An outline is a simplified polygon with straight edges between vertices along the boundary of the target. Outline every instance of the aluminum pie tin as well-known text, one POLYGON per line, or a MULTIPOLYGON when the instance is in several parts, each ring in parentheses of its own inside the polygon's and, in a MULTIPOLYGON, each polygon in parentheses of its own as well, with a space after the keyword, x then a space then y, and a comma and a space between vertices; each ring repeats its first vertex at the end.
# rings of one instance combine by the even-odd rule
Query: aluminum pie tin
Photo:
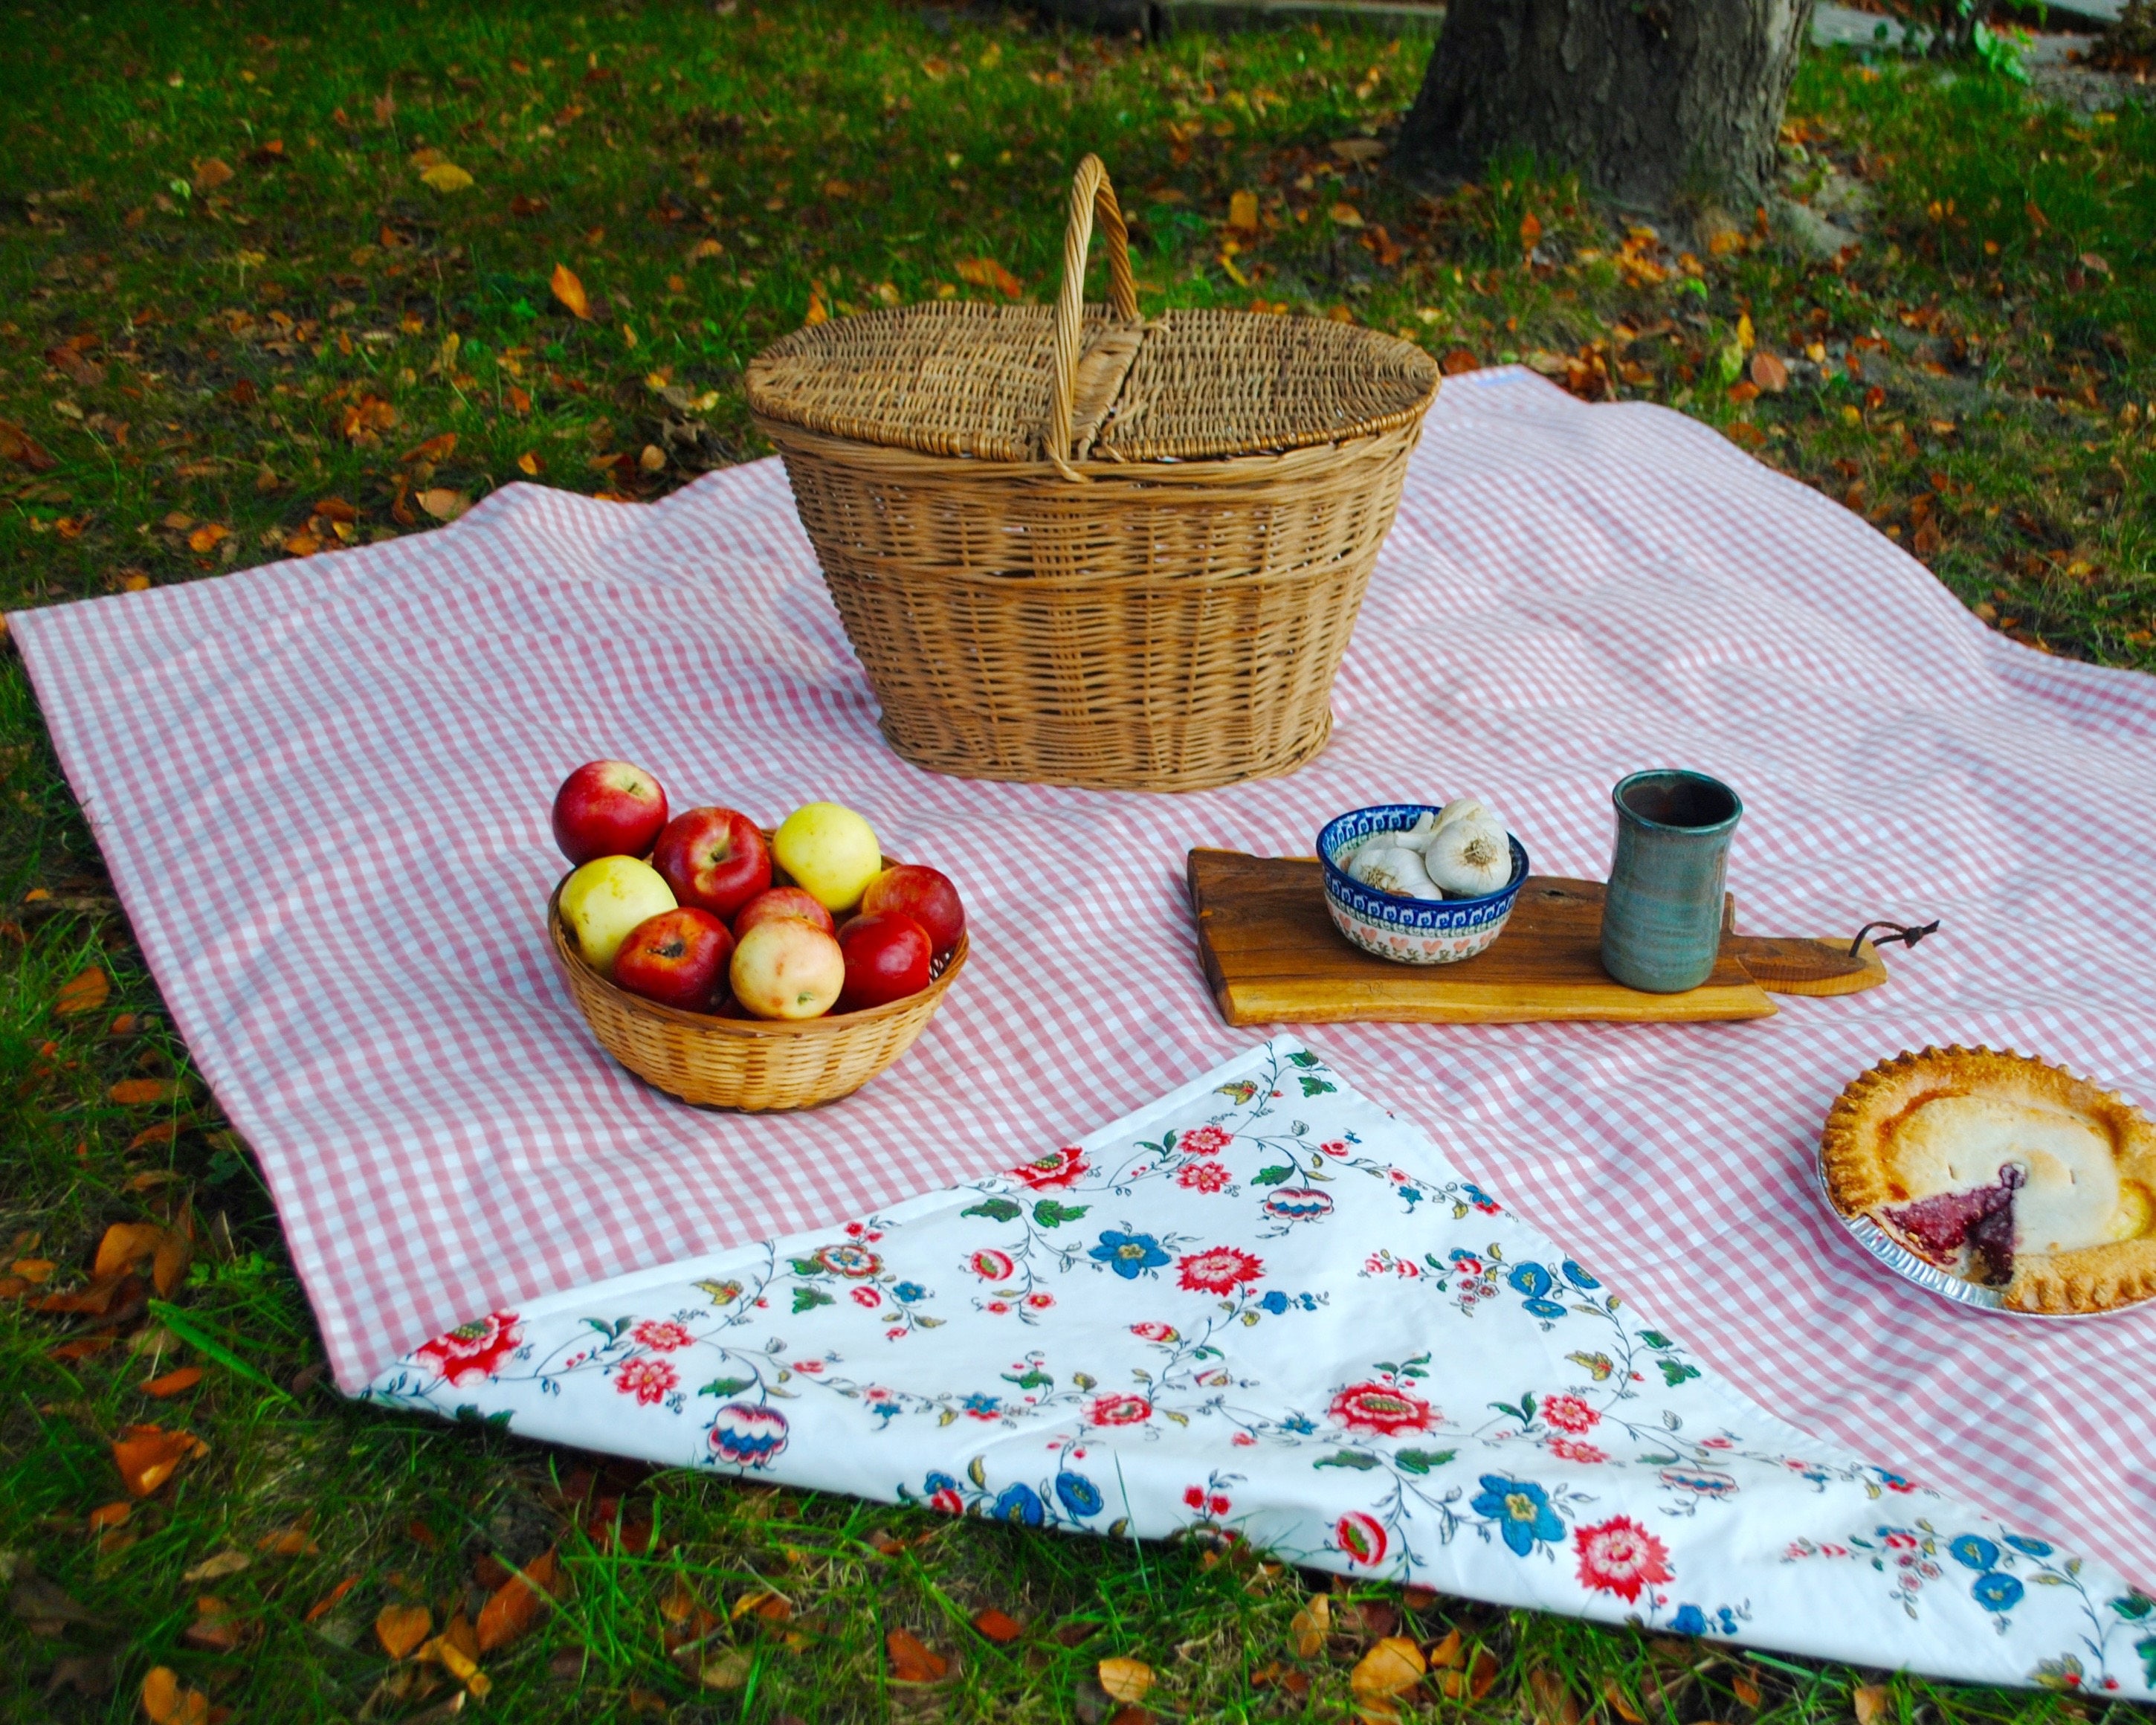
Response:
POLYGON ((2032 1322, 2077 1322, 2116 1317, 2149 1306, 2155 1296, 2102 1311, 2083 1312, 2047 1312, 2023 1311, 2005 1306, 2004 1290, 1974 1283, 1921 1256, 1866 1215, 1847 1215, 1834 1202, 1822 1163, 1815 1158, 1815 1183, 1829 1214, 1873 1257, 1898 1276, 1937 1297, 1984 1316, 2032 1322))

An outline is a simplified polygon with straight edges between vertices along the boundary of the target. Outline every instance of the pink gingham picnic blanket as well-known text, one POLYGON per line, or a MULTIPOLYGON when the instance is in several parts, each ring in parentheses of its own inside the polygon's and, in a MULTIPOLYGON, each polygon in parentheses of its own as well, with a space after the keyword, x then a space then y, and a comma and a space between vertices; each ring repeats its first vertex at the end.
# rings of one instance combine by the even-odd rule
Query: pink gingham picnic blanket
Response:
POLYGON ((1881 990, 1841 1000, 1784 999, 1774 1019, 1707 1026, 1322 1027, 1305 1040, 1362 1091, 1429 1132, 1450 1162, 1652 1311, 1693 1353, 1793 1425, 2156 1581, 2155 1312, 2066 1323, 2005 1320, 1949 1307, 1876 1267, 1824 1211, 1812 1175, 1819 1122, 1850 1076, 1902 1049, 1963 1041, 2041 1054, 2156 1107, 2156 1019, 2141 957, 2156 946, 2156 682, 2044 656, 1991 635, 1887 538, 1684 418, 1647 405, 1584 407, 1523 372, 1450 379, 1433 412, 1337 688, 1331 747, 1293 777, 1178 798, 973 783, 917 772, 890 752, 774 461, 712 475, 657 507, 626 507, 515 485, 440 532, 179 587, 18 614, 13 620, 59 749, 164 996, 216 1097, 262 1160, 339 1379, 347 1389, 474 1314, 855 1215, 1031 1158, 1206 1072, 1251 1041, 1220 1024, 1196 965, 1183 866, 1192 845, 1306 855, 1322 820, 1349 806, 1479 792, 1496 802, 1546 874, 1599 875, 1611 848, 1610 784, 1629 770, 1676 763, 1725 778, 1747 802, 1729 874, 1747 928, 1832 935, 1880 916, 1945 922, 1881 990), (866 811, 891 850, 946 869, 967 894, 976 957, 916 1050, 854 1099, 802 1116, 739 1117, 686 1110, 625 1076, 591 1041, 552 967, 542 909, 562 865, 547 836, 551 793, 570 766, 603 754, 644 762, 680 806, 722 800, 770 823, 813 796, 866 811))

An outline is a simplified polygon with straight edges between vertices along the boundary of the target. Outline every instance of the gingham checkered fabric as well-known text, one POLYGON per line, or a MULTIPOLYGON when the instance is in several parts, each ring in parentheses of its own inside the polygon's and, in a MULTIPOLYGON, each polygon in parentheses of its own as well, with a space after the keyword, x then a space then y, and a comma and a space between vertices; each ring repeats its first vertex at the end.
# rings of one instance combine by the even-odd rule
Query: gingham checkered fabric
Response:
POLYGON ((1812 1175, 1819 1122, 1850 1076, 1899 1050, 1961 1040, 2042 1054, 2156 1106, 2156 1025, 2145 962, 2156 943, 2156 682, 2046 657, 1992 636, 1893 544, 1833 502, 1752 462, 1707 429, 1651 406, 1584 407, 1523 372, 1450 379, 1434 411, 1337 688, 1332 747, 1292 778, 1176 798, 973 783, 921 773, 890 752, 774 462, 715 475, 652 509, 511 486, 444 531, 202 583, 18 615, 13 620, 59 748, 175 1020, 224 1109, 260 1157, 341 1384, 354 1389, 426 1337, 490 1309, 842 1218, 1015 1163, 1183 1083, 1249 1044, 1219 1021, 1196 965, 1182 873, 1191 845, 1304 854, 1330 814, 1376 800, 1486 793, 1549 874, 1599 875, 1611 845, 1610 784, 1628 770, 1678 763, 1724 777, 1747 801, 1730 870, 1746 927, 1836 934, 1880 915, 1946 924, 1882 990, 1843 1000, 1786 999, 1773 1020, 1721 1026, 1323 1027, 1307 1039, 1368 1092, 1430 1130, 1451 1161, 1645 1304, 1738 1386, 1783 1419, 2156 1581, 2155 1313, 2074 1322, 1999 1320, 1950 1309, 1874 1266, 1824 1211, 1812 1175), (644 763, 680 806, 722 800, 769 824, 812 796, 860 808, 893 851, 946 869, 967 895, 976 957, 919 1045, 854 1099, 799 1117, 738 1118, 677 1106, 613 1066, 570 1006, 542 937, 551 793, 569 767, 602 754, 644 763), (1081 1067, 1088 1117, 1065 1115, 1081 1067))

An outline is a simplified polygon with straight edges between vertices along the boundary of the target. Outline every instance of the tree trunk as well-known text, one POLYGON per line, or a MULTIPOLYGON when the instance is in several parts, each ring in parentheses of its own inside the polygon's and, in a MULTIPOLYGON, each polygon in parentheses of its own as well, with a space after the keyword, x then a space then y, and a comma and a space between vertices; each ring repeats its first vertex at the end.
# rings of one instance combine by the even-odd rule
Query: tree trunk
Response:
POLYGON ((1493 157, 1520 151, 1578 172, 1622 203, 1665 212, 1720 205, 1743 213, 1765 198, 1776 175, 1778 128, 1811 12, 1810 0, 1455 0, 1394 150, 1395 168, 1410 182, 1430 189, 1480 176, 1493 157))

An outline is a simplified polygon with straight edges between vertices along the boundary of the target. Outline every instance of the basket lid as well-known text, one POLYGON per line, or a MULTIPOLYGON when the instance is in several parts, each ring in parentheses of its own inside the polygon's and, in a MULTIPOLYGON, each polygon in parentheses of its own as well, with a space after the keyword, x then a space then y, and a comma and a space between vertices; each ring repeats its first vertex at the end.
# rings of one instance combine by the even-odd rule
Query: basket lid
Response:
POLYGON ((1098 159, 1086 157, 1074 188, 1062 294, 1056 307, 946 302, 870 312, 801 328, 758 355, 746 372, 747 395, 757 415, 829 435, 929 454, 1009 461, 1184 460, 1281 451, 1394 430, 1420 418, 1439 387, 1440 368, 1420 348, 1372 330, 1325 320, 1221 311, 1174 310, 1147 321, 1138 316, 1122 222, 1098 159), (1109 239, 1110 304, 1081 305, 1086 253, 1096 208, 1109 239))

